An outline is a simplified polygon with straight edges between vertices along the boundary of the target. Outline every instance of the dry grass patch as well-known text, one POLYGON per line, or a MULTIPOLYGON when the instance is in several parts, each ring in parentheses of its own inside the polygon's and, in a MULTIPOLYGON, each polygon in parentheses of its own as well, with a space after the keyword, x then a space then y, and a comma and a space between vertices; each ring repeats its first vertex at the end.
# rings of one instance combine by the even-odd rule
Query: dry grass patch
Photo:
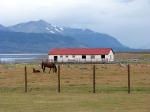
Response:
POLYGON ((45 73, 39 73, 35 74, 31 72, 33 67, 37 69, 41 70, 40 66, 35 64, 35 65, 31 64, 27 65, 28 75, 28 93, 24 93, 24 64, 19 64, 11 65, 7 64, 5 65, 0 65, 0 112, 45 112, 49 111, 54 112, 100 112, 98 111, 107 112, 149 112, 150 108, 150 99, 149 101, 150 93, 150 64, 131 64, 131 95, 127 94, 127 69, 126 65, 114 64, 96 64, 96 94, 92 93, 92 72, 93 64, 79 64, 61 65, 61 92, 59 95, 57 92, 57 74, 48 74, 48 68, 45 73))

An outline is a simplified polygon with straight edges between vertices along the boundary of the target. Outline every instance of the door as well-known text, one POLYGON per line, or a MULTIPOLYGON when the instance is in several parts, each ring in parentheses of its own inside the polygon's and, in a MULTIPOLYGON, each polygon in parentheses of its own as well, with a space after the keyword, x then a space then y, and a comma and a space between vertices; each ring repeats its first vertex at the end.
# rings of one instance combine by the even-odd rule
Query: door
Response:
POLYGON ((86 55, 82 55, 82 59, 86 59, 86 55))
POLYGON ((105 59, 105 55, 101 55, 101 58, 104 59, 105 59))
POLYGON ((57 58, 59 57, 55 56, 54 57, 54 62, 57 62, 57 58))

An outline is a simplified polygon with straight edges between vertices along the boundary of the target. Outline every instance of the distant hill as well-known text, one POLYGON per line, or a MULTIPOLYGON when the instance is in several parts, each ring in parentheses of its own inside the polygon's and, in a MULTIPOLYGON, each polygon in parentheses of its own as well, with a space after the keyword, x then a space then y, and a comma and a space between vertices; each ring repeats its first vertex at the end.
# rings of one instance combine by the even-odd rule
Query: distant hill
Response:
POLYGON ((107 47, 112 48, 116 51, 129 51, 134 50, 127 47, 122 44, 114 37, 111 36, 107 34, 98 33, 88 29, 79 29, 64 27, 60 27, 52 25, 42 20, 38 20, 40 21, 32 21, 11 26, 7 27, 0 25, 0 53, 24 53, 39 52, 37 53, 44 52, 48 52, 48 50, 52 48, 65 47, 85 47, 96 48, 100 47, 102 48, 107 47))
POLYGON ((40 34, 35 33, 31 33, 15 32, 0 32, 0 53, 33 53, 31 52, 38 53, 44 53, 49 51, 51 49, 49 48, 60 47, 85 47, 81 45, 77 41, 70 37, 60 35, 56 34, 52 34, 38 33, 40 34))
POLYGON ((130 50, 130 48, 125 46, 118 41, 118 40, 111 36, 107 34, 104 34, 92 31, 93 30, 85 29, 86 30, 81 29, 65 28, 64 27, 64 31, 61 34, 65 36, 69 36, 72 37, 87 46, 90 47, 98 48, 99 47, 106 48, 110 47, 108 48, 113 48, 115 50, 122 50, 120 51, 130 50))

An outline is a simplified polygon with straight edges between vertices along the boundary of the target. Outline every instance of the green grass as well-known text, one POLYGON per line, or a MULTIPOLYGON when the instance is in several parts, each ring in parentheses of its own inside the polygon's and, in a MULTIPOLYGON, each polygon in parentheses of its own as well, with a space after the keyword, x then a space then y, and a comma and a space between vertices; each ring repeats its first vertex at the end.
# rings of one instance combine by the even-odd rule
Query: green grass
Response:
POLYGON ((140 57, 143 59, 145 59, 150 58, 150 54, 144 54, 140 57))
POLYGON ((61 94, 55 93, 42 93, 42 92, 37 94, 31 92, 31 93, 24 94, 26 93, 18 93, 0 94, 0 100, 1 98, 0 107, 0 111, 3 112, 101 112, 99 111, 106 112, 119 112, 117 111, 126 112, 138 112, 136 111, 143 112, 149 112, 149 108, 150 109, 148 104, 150 103, 148 99, 145 99, 145 97, 150 97, 150 95, 148 94, 134 94, 130 95, 126 94, 101 94, 95 93, 97 94, 93 94, 85 93, 87 94, 77 93, 59 93, 61 94))
POLYGON ((150 88, 139 87, 133 88, 132 89, 131 94, 127 94, 127 88, 125 87, 120 87, 104 86, 98 85, 96 88, 96 93, 92 94, 92 89, 93 88, 88 85, 67 85, 69 86, 65 86, 61 87, 61 93, 57 93, 56 88, 57 87, 29 87, 28 89, 28 93, 24 93, 24 88, 22 87, 8 88, 1 87, 0 90, 0 112, 149 112, 150 108, 150 99, 149 101, 150 95, 150 88))
MULTIPOLYGON (((88 93, 92 93, 93 89, 91 85, 83 84, 79 85, 75 85, 71 84, 66 86, 61 86, 61 92, 64 93, 80 93, 84 94, 88 93)), ((126 93, 128 92, 128 88, 126 87, 119 87, 103 85, 96 85, 96 92, 99 93, 126 93)), ((34 87, 28 86, 28 91, 29 93, 33 92, 37 93, 44 92, 48 93, 49 92, 56 93, 57 91, 57 87, 51 86, 47 87, 49 86, 34 87)), ((0 93, 23 93, 24 91, 24 87, 22 86, 23 87, 19 86, 21 87, 0 87, 0 93)), ((141 93, 146 94, 150 93, 150 87, 131 87, 131 93, 141 93)))

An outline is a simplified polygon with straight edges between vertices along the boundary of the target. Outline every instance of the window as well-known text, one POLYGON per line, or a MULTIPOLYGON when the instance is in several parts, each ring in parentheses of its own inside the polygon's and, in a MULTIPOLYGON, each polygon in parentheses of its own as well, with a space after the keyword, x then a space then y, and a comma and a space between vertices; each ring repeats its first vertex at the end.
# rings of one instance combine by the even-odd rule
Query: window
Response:
POLYGON ((75 58, 75 55, 72 55, 72 58, 75 58))
POLYGON ((63 58, 62 54, 60 57, 61 58, 63 58))
POLYGON ((105 57, 105 55, 101 55, 101 58, 104 59, 105 57))
POLYGON ((95 55, 91 55, 91 59, 95 59, 95 55))
POLYGON ((86 59, 86 55, 82 55, 82 59, 86 59))
POLYGON ((66 58, 68 58, 68 55, 66 55, 66 58))

